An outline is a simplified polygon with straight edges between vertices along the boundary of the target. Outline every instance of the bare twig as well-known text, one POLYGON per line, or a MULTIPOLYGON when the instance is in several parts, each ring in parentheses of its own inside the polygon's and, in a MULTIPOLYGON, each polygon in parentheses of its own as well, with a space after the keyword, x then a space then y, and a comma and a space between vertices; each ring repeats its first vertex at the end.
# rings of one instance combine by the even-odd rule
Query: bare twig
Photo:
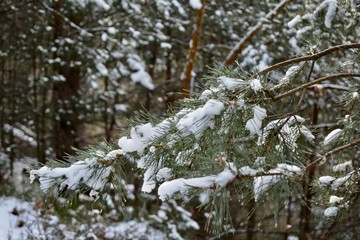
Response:
POLYGON ((360 48, 360 43, 351 43, 353 44, 339 45, 335 46, 327 49, 315 54, 295 58, 278 63, 267 68, 257 73, 254 77, 257 76, 261 76, 266 74, 267 73, 280 68, 293 64, 306 61, 315 61, 322 57, 330 54, 337 51, 341 51, 349 49, 356 49, 360 48))
POLYGON ((307 165, 304 170, 307 171, 314 168, 315 167, 323 161, 327 159, 326 158, 334 154, 347 149, 351 148, 355 146, 360 145, 360 139, 358 139, 348 144, 343 145, 333 149, 332 150, 327 152, 322 156, 318 158, 314 161, 307 165))
POLYGON ((344 78, 356 77, 360 77, 360 73, 340 73, 338 74, 332 75, 319 78, 310 82, 305 83, 297 87, 286 92, 276 96, 272 98, 271 99, 276 101, 283 98, 293 94, 303 89, 305 89, 308 87, 324 81, 330 80, 334 80, 336 79, 346 77, 344 78))

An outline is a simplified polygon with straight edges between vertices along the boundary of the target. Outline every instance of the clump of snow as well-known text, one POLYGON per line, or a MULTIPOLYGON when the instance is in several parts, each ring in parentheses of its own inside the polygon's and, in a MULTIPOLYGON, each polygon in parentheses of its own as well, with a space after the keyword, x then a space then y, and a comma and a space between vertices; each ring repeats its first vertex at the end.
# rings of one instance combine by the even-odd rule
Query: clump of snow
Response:
POLYGON ((149 166, 145 172, 144 175, 144 183, 143 183, 141 191, 149 193, 155 188, 156 184, 155 180, 154 179, 155 170, 156 170, 155 166, 149 166))
POLYGON ((231 162, 228 167, 225 168, 222 172, 217 175, 212 175, 203 177, 193 178, 187 179, 181 178, 166 182, 162 183, 158 189, 158 194, 160 199, 164 201, 165 200, 173 195, 178 192, 185 194, 189 188, 199 188, 203 189, 216 188, 221 188, 225 186, 236 178, 237 172, 235 167, 231 162))
POLYGON ((322 184, 327 185, 331 184, 335 179, 334 177, 330 176, 323 176, 319 178, 319 182, 322 184))
POLYGON ((300 15, 298 15, 289 22, 287 24, 289 28, 292 28, 297 24, 303 20, 301 19, 300 15))
POLYGON ((140 156, 146 147, 151 144, 154 139, 159 138, 165 135, 169 130, 173 119, 166 119, 153 127, 150 123, 145 124, 141 125, 131 128, 130 134, 130 138, 122 137, 118 140, 118 144, 121 149, 125 152, 137 152, 140 156))
POLYGON ((212 128, 214 124, 213 118, 221 113, 221 112, 225 107, 223 103, 217 100, 210 99, 204 106, 196 109, 188 113, 180 119, 176 125, 177 129, 181 132, 183 136, 188 136, 192 133, 198 140, 205 129, 209 127, 212 128))
POLYGON ((140 58, 140 57, 134 54, 131 54, 127 60, 127 61, 131 69, 136 71, 130 74, 131 81, 135 83, 139 83, 149 90, 154 90, 155 88, 155 86, 153 85, 151 76, 145 71, 145 67, 143 62, 140 58))
POLYGON ((330 195, 329 203, 332 204, 341 202, 344 198, 343 197, 339 197, 332 195, 331 197, 330 195))
POLYGON ((352 174, 352 172, 343 177, 338 178, 333 181, 331 185, 332 189, 336 190, 339 187, 345 184, 347 184, 348 180, 351 178, 352 174))
POLYGON ((140 70, 136 72, 131 74, 130 76, 131 80, 135 83, 139 83, 145 87, 146 88, 150 90, 154 90, 155 88, 155 86, 153 85, 151 76, 143 69, 140 69, 140 70))
POLYGON ((315 14, 316 14, 326 7, 328 7, 325 17, 324 23, 327 28, 331 28, 333 19, 335 18, 337 7, 337 0, 324 0, 315 10, 315 14))
POLYGON ((253 185, 254 193, 254 197, 255 201, 258 201, 261 195, 266 191, 272 186, 276 184, 280 179, 280 176, 272 175, 270 176, 266 176, 256 177, 255 176, 253 185))
POLYGON ((244 176, 254 176, 256 175, 258 171, 248 166, 243 166, 245 167, 242 167, 238 170, 239 174, 239 175, 244 176))
POLYGON ((335 172, 346 171, 347 168, 352 168, 352 161, 350 160, 351 161, 347 161, 343 163, 338 164, 333 167, 333 171, 335 172))
POLYGON ((104 160, 113 160, 119 155, 123 155, 124 153, 121 149, 117 149, 117 150, 110 151, 104 158, 104 160))
POLYGON ((262 89, 262 87, 261 83, 259 79, 253 79, 252 81, 251 79, 250 85, 251 89, 255 92, 257 92, 262 89))
POLYGON ((253 107, 253 118, 247 121, 245 128, 248 130, 249 130, 251 135, 258 134, 260 133, 260 130, 262 126, 262 120, 267 116, 266 111, 266 109, 260 107, 260 106, 257 105, 253 107))
POLYGON ((231 91, 243 86, 247 84, 246 83, 244 80, 233 78, 222 76, 220 78, 219 76, 220 84, 220 85, 226 88, 226 89, 231 91))
POLYGON ((97 160, 94 158, 89 158, 83 161, 79 161, 73 164, 68 167, 59 168, 50 168, 45 166, 37 170, 30 170, 30 179, 32 183, 36 179, 34 178, 39 178, 41 191, 42 190, 46 192, 57 185, 60 191, 66 188, 73 190, 77 189, 80 184, 85 184, 93 190, 98 191, 102 190, 104 186, 107 182, 111 171, 111 167, 106 167, 98 169, 94 168, 94 165, 97 164, 97 160))
POLYGON ((324 215, 327 217, 333 217, 337 216, 338 212, 339 212, 339 208, 337 207, 330 207, 326 209, 325 208, 324 215))
POLYGON ((284 84, 288 84, 292 79, 294 79, 297 74, 304 68, 305 64, 306 63, 301 63, 297 65, 291 67, 286 71, 285 76, 280 79, 278 87, 279 86, 284 85, 284 84))
POLYGON ((162 181, 160 182, 168 181, 172 176, 172 170, 170 168, 166 167, 161 169, 157 172, 156 177, 157 181, 162 181))
POLYGON ((324 145, 328 145, 332 142, 339 138, 341 135, 343 131, 342 129, 336 129, 332 131, 325 137, 324 141, 324 145))
POLYGON ((202 8, 202 5, 201 0, 189 0, 189 3, 192 8, 197 10, 202 8))
POLYGON ((261 196, 262 195, 269 189, 283 178, 290 177, 296 174, 300 174, 302 169, 298 167, 298 166, 286 164, 277 164, 277 167, 267 172, 270 175, 266 176, 254 177, 254 184, 253 188, 255 201, 258 201, 261 196))

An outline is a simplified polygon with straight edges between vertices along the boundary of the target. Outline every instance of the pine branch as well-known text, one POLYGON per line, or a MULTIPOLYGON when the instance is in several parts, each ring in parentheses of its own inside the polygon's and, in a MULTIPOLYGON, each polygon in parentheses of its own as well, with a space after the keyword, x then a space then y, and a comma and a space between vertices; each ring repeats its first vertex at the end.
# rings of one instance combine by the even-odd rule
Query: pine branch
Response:
POLYGON ((266 74, 270 72, 286 66, 301 62, 308 61, 315 61, 322 57, 330 54, 337 51, 342 51, 350 49, 359 49, 360 47, 360 43, 351 43, 353 44, 339 45, 335 46, 324 50, 318 53, 301 57, 295 58, 278 63, 267 68, 259 72, 253 76, 255 79, 255 76, 261 76, 266 74))
POLYGON ((317 159, 306 166, 305 166, 304 170, 307 171, 308 171, 316 167, 317 165, 326 160, 326 158, 341 151, 351 148, 355 146, 360 145, 360 139, 358 139, 348 144, 343 145, 333 149, 333 150, 327 152, 322 156, 318 158, 317 159))
POLYGON ((341 73, 333 75, 332 75, 319 78, 301 85, 286 92, 282 94, 275 96, 272 98, 269 99, 276 101, 288 96, 289 96, 303 89, 305 89, 308 87, 324 81, 331 80, 336 80, 336 79, 345 77, 346 78, 356 77, 360 77, 360 73, 341 73))

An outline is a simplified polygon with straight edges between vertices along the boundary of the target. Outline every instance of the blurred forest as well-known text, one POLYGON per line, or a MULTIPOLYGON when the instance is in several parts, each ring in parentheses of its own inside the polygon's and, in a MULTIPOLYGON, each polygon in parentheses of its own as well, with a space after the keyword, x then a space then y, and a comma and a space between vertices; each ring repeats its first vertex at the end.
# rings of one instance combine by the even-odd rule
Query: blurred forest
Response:
MULTIPOLYGON (((314 179, 310 173, 305 182, 306 198, 289 197, 285 204, 265 203, 254 211, 255 200, 251 200, 245 207, 231 206, 232 227, 222 232, 209 231, 208 215, 199 210, 197 199, 189 199, 185 208, 180 200, 163 202, 157 199, 156 193, 141 193, 142 180, 134 162, 125 162, 126 182, 125 203, 119 198, 116 188, 110 188, 107 195, 94 202, 88 195, 80 193, 68 199, 43 195, 37 184, 29 185, 28 171, 53 162, 73 163, 80 149, 108 149, 115 146, 120 135, 124 135, 133 124, 151 119, 160 119, 178 109, 181 100, 200 96, 201 92, 210 85, 210 78, 219 71, 232 72, 243 72, 250 76, 282 61, 319 52, 334 46, 359 43, 360 29, 360 2, 356 0, 268 0, 264 1, 160 0, 1 0, 0 8, 0 205, 11 197, 30 203, 35 221, 22 220, 21 213, 15 214, 14 228, 22 228, 17 235, 8 234, 6 239, 248 239, 355 239, 360 236, 357 226, 360 222, 359 211, 348 213, 346 220, 335 222, 317 221, 316 208, 309 210, 313 200, 307 184, 314 179)), ((339 103, 339 95, 347 91, 359 92, 359 83, 351 86, 345 80, 310 86, 306 94, 297 97, 307 101, 297 108, 310 118, 310 130, 315 130, 319 139, 338 126, 338 118, 345 110, 333 110, 339 103)), ((340 51, 326 58, 326 63, 312 64, 310 74, 315 79, 327 74, 359 72, 359 45, 346 52, 340 51)), ((271 75, 271 79, 280 79, 286 72, 286 68, 271 75)), ((277 109, 287 109, 288 104, 297 105, 296 100, 279 105, 277 109)), ((278 111, 274 106, 272 113, 278 111)))

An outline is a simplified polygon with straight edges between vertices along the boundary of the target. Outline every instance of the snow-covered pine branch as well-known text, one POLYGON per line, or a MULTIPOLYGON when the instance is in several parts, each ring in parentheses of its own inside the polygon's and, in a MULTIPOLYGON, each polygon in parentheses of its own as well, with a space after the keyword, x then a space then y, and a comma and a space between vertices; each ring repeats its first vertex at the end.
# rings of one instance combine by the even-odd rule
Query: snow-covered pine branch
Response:
MULTIPOLYGON (((221 204, 230 201, 227 197, 230 190, 246 183, 251 191, 239 193, 251 197, 258 201, 273 196, 283 197, 298 189, 301 177, 331 155, 343 151, 347 151, 360 143, 359 141, 336 148, 309 164, 309 149, 313 148, 316 136, 306 125, 309 121, 295 112, 283 111, 273 112, 274 106, 281 100, 289 98, 297 101, 299 90, 306 90, 308 86, 327 80, 346 78, 352 79, 360 77, 359 73, 336 74, 305 83, 300 82, 285 84, 279 80, 274 83, 263 77, 246 77, 251 74, 234 73, 230 76, 220 70, 220 74, 214 74, 208 89, 204 90, 197 98, 183 100, 179 111, 156 123, 147 123, 131 127, 128 135, 120 138, 118 142, 119 149, 97 158, 88 158, 65 168, 52 168, 46 167, 31 171, 31 179, 39 178, 42 189, 46 191, 53 187, 61 189, 75 189, 83 183, 97 193, 103 189, 114 168, 131 159, 143 172, 143 181, 142 192, 152 192, 156 187, 159 198, 164 201, 173 198, 180 198, 186 201, 197 196, 203 205, 212 203, 221 204), (278 97, 267 97, 270 91, 276 93, 278 97), (282 188, 283 183, 293 187, 282 188), (271 191, 280 187, 282 191, 271 191), (216 201, 220 195, 224 199, 216 201), (293 87, 289 90, 289 84, 293 87)), ((353 172, 345 172, 343 178, 337 179, 333 177, 319 180, 324 185, 330 185, 335 189, 340 189, 353 176, 353 172)), ((342 138, 347 130, 337 131, 328 135, 324 141, 326 146, 336 138, 342 138)), ((360 123, 359 118, 347 116, 347 124, 360 123)), ((324 215, 333 217, 337 211, 329 208, 324 215)), ((274 70, 281 66, 287 66, 289 62, 268 68, 274 70)), ((315 54, 309 58, 322 58, 315 54)), ((322 56, 332 51, 324 50, 322 56)), ((285 109, 292 109, 286 104, 285 109)), ((306 70, 308 66, 301 66, 306 70)), ((290 102, 284 100, 285 104, 290 102)))

